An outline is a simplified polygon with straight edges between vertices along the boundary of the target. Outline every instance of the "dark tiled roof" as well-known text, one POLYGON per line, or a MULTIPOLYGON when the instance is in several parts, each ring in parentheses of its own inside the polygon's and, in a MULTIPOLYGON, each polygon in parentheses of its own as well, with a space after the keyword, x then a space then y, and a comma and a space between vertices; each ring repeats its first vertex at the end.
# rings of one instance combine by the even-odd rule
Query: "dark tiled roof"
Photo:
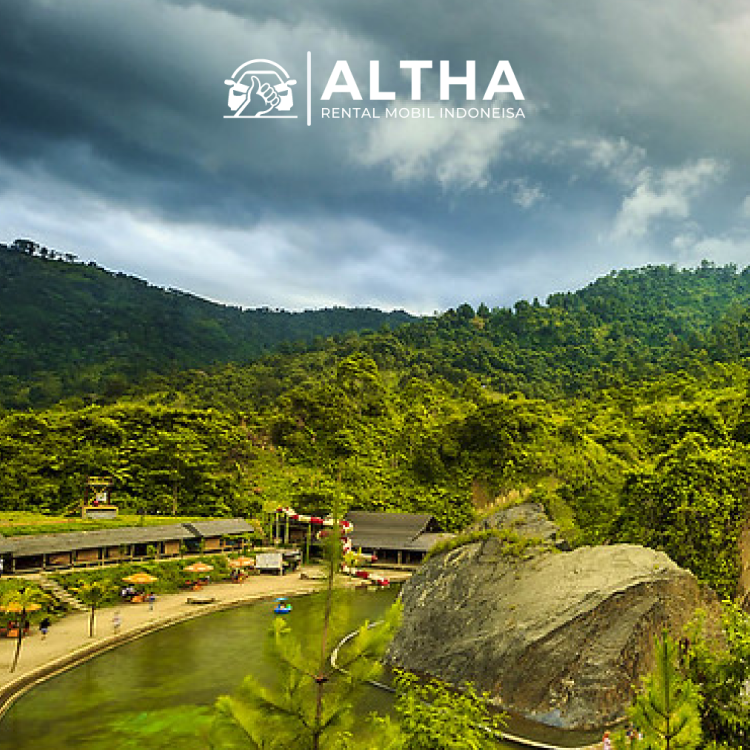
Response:
POLYGON ((384 533, 404 537, 412 538, 425 531, 434 517, 429 514, 387 513, 360 511, 351 511, 344 517, 354 525, 354 533, 384 533))
POLYGON ((438 534, 441 530, 434 517, 428 514, 387 513, 352 511, 346 514, 346 519, 353 524, 353 530, 350 536, 354 548, 414 551, 426 551, 444 535, 438 534))
POLYGON ((15 558, 45 554, 69 552, 82 549, 88 549, 191 539, 230 534, 245 533, 253 530, 252 526, 242 519, 223 519, 216 521, 209 521, 192 524, 172 524, 156 526, 126 527, 77 532, 9 537, 0 538, 0 553, 11 553, 15 558))

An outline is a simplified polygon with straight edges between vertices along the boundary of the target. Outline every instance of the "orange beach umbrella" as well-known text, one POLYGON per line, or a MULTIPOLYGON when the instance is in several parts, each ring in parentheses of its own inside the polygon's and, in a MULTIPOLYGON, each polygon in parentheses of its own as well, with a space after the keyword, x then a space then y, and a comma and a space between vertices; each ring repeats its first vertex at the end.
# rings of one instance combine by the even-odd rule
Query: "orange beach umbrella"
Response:
POLYGON ((199 561, 190 565, 186 566, 183 570, 190 573, 206 573, 212 571, 214 568, 210 565, 199 561))
POLYGON ((123 578, 123 581, 130 584, 143 585, 152 583, 158 580, 158 578, 147 573, 139 572, 123 578))
POLYGON ((229 560, 229 566, 235 568, 253 567, 255 564, 255 559, 250 557, 242 556, 235 559, 229 560))
POLYGON ((24 611, 27 613, 39 610, 43 607, 40 604, 31 602, 26 604, 25 606, 18 602, 12 601, 2 609, 7 613, 21 613, 24 611))

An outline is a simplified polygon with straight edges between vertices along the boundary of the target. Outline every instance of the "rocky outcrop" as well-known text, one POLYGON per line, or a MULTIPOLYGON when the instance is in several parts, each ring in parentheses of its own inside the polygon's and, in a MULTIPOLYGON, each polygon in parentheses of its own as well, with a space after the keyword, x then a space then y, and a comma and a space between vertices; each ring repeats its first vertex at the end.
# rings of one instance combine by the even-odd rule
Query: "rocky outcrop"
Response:
POLYGON ((568 543, 560 536, 558 526, 548 518, 541 504, 528 502, 516 505, 497 511, 475 525, 477 529, 505 529, 514 531, 519 534, 528 538, 537 539, 543 543, 551 544, 558 549, 565 550, 570 549, 568 543))
POLYGON ((388 661, 412 671, 433 675, 457 684, 467 680, 490 693, 504 706, 535 720, 565 728, 585 729, 605 725, 621 717, 632 698, 631 686, 651 667, 654 637, 665 627, 678 636, 698 606, 716 612, 716 597, 662 553, 634 545, 590 547, 559 553, 549 544, 522 558, 508 553, 509 543, 495 537, 440 554, 423 565, 403 587, 404 621, 388 653, 388 661))

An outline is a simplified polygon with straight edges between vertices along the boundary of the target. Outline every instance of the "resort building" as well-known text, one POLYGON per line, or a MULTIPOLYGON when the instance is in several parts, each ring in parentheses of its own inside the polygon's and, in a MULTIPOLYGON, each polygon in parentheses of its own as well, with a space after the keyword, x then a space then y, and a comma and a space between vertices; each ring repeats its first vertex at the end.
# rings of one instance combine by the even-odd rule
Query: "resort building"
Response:
POLYGON ((156 557, 174 557, 184 553, 214 553, 240 548, 248 535, 256 533, 255 526, 240 518, 233 518, 190 523, 182 523, 154 526, 125 527, 78 532, 0 537, 0 555, 5 573, 26 572, 76 566, 84 566, 128 561, 156 557))
POLYGON ((349 511, 344 518, 354 525, 350 536, 354 550, 376 555, 379 561, 406 565, 419 563, 433 546, 438 542, 453 535, 445 532, 434 516, 427 514, 393 513, 358 511, 349 511))

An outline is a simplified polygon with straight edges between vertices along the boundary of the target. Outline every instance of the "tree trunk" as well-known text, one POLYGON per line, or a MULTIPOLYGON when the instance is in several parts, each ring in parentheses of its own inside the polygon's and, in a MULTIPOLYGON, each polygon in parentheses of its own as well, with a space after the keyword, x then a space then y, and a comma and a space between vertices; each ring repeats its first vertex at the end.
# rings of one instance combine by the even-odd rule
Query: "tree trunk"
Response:
POLYGON ((91 605, 91 609, 89 625, 89 637, 94 637, 95 617, 95 609, 96 609, 95 605, 91 605))
POLYGON ((11 674, 15 671, 19 657, 20 653, 23 636, 23 632, 25 624, 25 620, 26 619, 22 618, 19 623, 17 641, 15 650, 14 657, 10 670, 11 674))

